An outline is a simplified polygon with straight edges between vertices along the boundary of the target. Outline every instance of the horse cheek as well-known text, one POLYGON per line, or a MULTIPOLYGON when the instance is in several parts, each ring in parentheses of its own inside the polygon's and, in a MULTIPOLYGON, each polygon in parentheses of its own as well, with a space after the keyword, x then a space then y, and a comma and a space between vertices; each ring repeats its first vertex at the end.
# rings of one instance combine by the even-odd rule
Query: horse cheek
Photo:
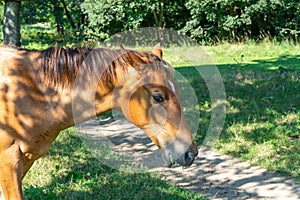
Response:
POLYGON ((148 116, 148 105, 149 103, 145 100, 147 99, 139 98, 133 96, 130 101, 129 106, 129 114, 130 118, 129 120, 134 124, 139 127, 143 127, 148 125, 150 124, 150 120, 148 116))

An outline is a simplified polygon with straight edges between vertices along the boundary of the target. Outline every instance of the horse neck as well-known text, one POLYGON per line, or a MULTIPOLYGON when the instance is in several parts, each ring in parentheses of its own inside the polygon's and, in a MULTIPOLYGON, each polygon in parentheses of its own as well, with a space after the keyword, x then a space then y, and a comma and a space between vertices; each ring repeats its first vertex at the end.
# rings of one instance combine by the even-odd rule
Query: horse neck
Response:
POLYGON ((73 83, 68 86, 61 85, 56 85, 50 84, 46 81, 44 82, 40 80, 39 68, 38 66, 40 61, 37 53, 33 53, 32 58, 37 61, 37 65, 35 66, 32 65, 33 61, 29 62, 30 64, 23 66, 29 74, 34 83, 36 89, 43 97, 43 101, 47 102, 47 112, 50 115, 49 120, 56 122, 52 123, 59 126, 58 130, 59 129, 64 129, 72 126, 79 123, 83 122, 104 112, 111 109, 113 104, 112 101, 111 89, 98 87, 94 84, 98 84, 98 82, 93 82, 87 77, 82 78, 78 77, 73 83))
POLYGON ((77 124, 99 115, 102 113, 112 109, 114 107, 113 98, 113 89, 104 86, 100 83, 89 80, 90 81, 84 82, 87 84, 75 84, 72 93, 72 102, 71 100, 72 108, 72 114, 75 124, 77 124))

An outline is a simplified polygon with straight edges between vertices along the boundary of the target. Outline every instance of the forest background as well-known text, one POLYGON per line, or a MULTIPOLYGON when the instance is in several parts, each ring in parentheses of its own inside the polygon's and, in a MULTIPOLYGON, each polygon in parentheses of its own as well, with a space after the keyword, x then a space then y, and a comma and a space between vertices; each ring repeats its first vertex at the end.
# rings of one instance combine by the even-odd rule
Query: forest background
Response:
MULTIPOLYGON (((298 0, 187 0, 135 0, 131 1, 125 0, 112 0, 108 1, 90 0, 29 0, 21 1, 20 14, 20 24, 23 25, 42 23, 47 23, 56 29, 57 35, 62 36, 60 40, 71 39, 77 43, 81 43, 84 41, 102 41, 117 33, 142 27, 159 27, 174 30, 186 35, 201 43, 210 44, 215 44, 224 41, 243 41, 251 39, 258 41, 268 38, 279 40, 287 39, 295 41, 298 41, 300 32, 300 4, 298 0)), ((3 19, 4 0, 2 2, 0 19, 3 19)))

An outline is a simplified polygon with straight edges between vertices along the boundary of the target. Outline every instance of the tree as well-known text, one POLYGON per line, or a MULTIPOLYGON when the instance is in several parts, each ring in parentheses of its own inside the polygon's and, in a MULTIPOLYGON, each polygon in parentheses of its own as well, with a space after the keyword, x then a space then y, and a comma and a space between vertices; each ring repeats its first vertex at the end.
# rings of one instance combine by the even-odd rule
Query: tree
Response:
POLYGON ((278 38, 283 37, 284 33, 289 34, 289 38, 297 39, 299 35, 298 25, 300 20, 299 16, 300 10, 300 5, 299 0, 261 0, 257 1, 251 0, 234 0, 218 1, 212 0, 200 1, 190 0, 185 3, 191 15, 187 20, 186 24, 182 31, 187 34, 198 40, 210 40, 214 41, 219 40, 239 40, 252 38, 257 39, 262 39, 267 37, 271 38, 275 37, 278 38))
POLYGON ((92 0, 86 0, 81 4, 82 12, 86 14, 88 18, 85 28, 85 33, 88 39, 105 39, 115 34, 126 30, 135 29, 141 27, 159 27, 179 30, 183 27, 186 19, 189 15, 189 11, 185 7, 185 0, 179 0, 175 1, 169 0, 131 0, 133 1, 123 0, 100 1, 92 0))
POLYGON ((299 0, 227 0, 223 1, 207 0, 123 0, 111 0, 107 1, 91 0, 30 0, 0 0, 0 3, 5 1, 5 12, 3 32, 4 34, 4 43, 19 46, 20 40, 18 16, 20 12, 21 16, 21 23, 30 24, 34 24, 39 22, 48 23, 55 27, 59 35, 65 35, 61 39, 67 36, 78 41, 87 40, 104 40, 116 34, 124 31, 136 29, 140 27, 160 27, 179 31, 190 36, 199 41, 209 41, 214 42, 226 40, 232 40, 239 41, 250 38, 255 39, 262 39, 266 37, 298 40, 300 35, 300 5, 299 0), (22 1, 21 11, 19 12, 21 1, 22 1))
POLYGON ((184 27, 185 21, 190 17, 189 12, 185 6, 185 0, 175 0, 177 1, 171 0, 150 0, 149 5, 150 10, 153 14, 149 16, 152 20, 154 17, 155 24, 151 25, 157 27, 174 29, 179 30, 184 27))
POLYGON ((63 35, 70 32, 74 35, 79 35, 77 34, 82 32, 81 28, 84 23, 85 17, 81 10, 80 6, 83 0, 47 0, 49 1, 41 0, 36 0, 32 1, 26 1, 22 3, 21 18, 23 23, 30 24, 34 24, 38 22, 43 22, 41 23, 49 22, 53 27, 54 25, 58 34, 63 35))
POLYGON ((3 40, 4 44, 16 46, 21 46, 20 39, 21 35, 20 34, 20 23, 19 19, 20 13, 21 0, 6 0, 5 3, 4 11, 3 28, 3 40))

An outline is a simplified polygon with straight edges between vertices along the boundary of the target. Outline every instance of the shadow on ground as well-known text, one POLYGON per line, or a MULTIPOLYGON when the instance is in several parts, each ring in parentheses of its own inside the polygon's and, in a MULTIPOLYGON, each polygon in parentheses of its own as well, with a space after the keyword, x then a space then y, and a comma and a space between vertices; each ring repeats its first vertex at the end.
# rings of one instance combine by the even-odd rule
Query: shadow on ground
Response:
MULTIPOLYGON (((271 173, 260 167, 250 166, 248 163, 242 162, 238 159, 228 156, 215 153, 208 148, 202 146, 199 150, 199 155, 191 167, 184 169, 180 167, 168 168, 155 168, 150 170, 156 173, 159 173, 163 179, 183 188, 194 191, 198 193, 202 193, 209 198, 224 199, 239 199, 260 198, 283 199, 296 199, 300 197, 300 186, 295 184, 293 180, 279 176, 279 174, 271 173)), ((149 139, 145 137, 143 132, 132 125, 130 130, 130 123, 123 119, 119 119, 116 121, 112 121, 105 125, 92 127, 87 124, 83 130, 89 130, 83 133, 92 137, 96 140, 99 132, 104 133, 109 140, 116 145, 114 148, 115 152, 129 152, 133 156, 132 152, 138 153, 139 158, 147 157, 150 145, 150 151, 156 149, 149 139), (122 142, 120 143, 120 135, 114 131, 115 129, 126 130, 122 135, 122 142)))

